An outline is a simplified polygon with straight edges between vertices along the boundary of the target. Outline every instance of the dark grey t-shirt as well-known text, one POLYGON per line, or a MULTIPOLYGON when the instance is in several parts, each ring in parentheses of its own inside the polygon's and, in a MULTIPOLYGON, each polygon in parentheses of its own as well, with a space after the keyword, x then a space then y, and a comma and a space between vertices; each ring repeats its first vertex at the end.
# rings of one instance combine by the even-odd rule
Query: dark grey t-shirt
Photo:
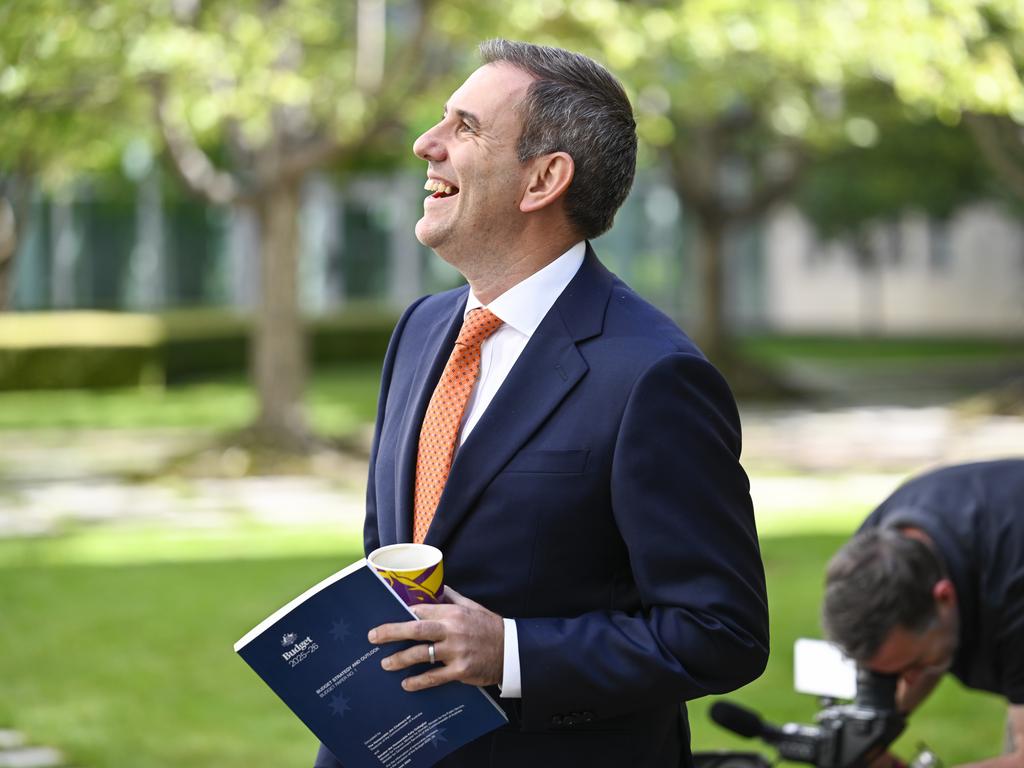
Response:
POLYGON ((1001 694, 1014 704, 1024 704, 1024 459, 956 465, 916 477, 899 488, 867 518, 861 527, 912 525, 925 531, 934 540, 956 588, 960 613, 960 642, 950 671, 968 687, 1001 694))

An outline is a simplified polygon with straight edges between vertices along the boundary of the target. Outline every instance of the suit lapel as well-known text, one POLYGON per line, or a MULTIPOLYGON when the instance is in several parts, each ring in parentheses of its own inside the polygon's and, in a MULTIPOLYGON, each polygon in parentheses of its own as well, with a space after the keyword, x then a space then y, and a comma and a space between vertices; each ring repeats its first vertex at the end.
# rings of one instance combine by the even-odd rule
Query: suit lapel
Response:
POLYGON ((396 515, 397 542, 412 542, 415 473, 420 430, 427 406, 452 350, 462 324, 464 310, 469 288, 456 294, 455 307, 448 311, 442 311, 426 331, 424 347, 420 355, 408 401, 409 405, 404 415, 400 433, 397 462, 396 515))
POLYGON ((457 454, 436 514, 426 537, 426 543, 441 546, 470 511, 485 488, 542 424, 589 369, 577 346, 578 342, 600 333, 611 284, 612 276, 599 264, 589 247, 583 266, 543 320, 477 424, 457 454))

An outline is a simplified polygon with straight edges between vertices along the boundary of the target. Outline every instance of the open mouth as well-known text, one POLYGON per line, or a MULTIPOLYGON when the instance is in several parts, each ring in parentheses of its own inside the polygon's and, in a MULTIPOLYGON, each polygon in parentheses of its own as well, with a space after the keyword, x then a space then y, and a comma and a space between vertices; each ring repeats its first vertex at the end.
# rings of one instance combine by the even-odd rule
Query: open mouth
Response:
POLYGON ((457 195, 459 191, 458 187, 448 185, 441 181, 437 180, 429 180, 424 184, 424 189, 434 193, 431 197, 435 199, 443 198, 457 195))

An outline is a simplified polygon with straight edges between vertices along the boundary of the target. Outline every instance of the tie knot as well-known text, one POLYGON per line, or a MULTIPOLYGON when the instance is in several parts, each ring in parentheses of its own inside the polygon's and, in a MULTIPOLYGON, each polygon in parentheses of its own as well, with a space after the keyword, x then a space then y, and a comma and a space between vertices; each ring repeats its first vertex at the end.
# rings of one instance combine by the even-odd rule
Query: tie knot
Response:
POLYGON ((503 321, 486 308, 478 308, 470 311, 465 319, 456 343, 468 346, 479 346, 502 325, 503 321))

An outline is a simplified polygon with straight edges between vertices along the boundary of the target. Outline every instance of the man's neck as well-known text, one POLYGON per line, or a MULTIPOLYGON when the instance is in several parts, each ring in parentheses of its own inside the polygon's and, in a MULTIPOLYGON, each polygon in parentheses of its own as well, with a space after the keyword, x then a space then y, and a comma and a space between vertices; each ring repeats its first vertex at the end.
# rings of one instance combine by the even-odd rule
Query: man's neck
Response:
POLYGON ((475 296, 486 305, 522 281, 549 265, 573 246, 581 238, 570 235, 557 241, 534 247, 525 246, 509 251, 502 257, 492 259, 476 268, 461 270, 475 296))

